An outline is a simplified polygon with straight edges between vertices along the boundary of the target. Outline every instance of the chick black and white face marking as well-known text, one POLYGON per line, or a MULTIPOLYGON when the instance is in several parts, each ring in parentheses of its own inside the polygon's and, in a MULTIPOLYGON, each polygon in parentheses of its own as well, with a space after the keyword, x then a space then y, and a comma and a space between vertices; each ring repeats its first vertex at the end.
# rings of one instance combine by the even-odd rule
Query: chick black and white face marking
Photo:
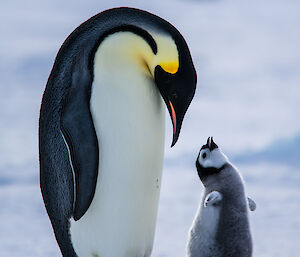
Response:
POLYGON ((207 140, 207 144, 203 145, 200 151, 196 161, 196 165, 198 173, 199 176, 201 180, 203 180, 212 175, 217 174, 223 170, 228 161, 227 157, 224 154, 220 149, 217 144, 213 141, 213 137, 209 137, 207 140))

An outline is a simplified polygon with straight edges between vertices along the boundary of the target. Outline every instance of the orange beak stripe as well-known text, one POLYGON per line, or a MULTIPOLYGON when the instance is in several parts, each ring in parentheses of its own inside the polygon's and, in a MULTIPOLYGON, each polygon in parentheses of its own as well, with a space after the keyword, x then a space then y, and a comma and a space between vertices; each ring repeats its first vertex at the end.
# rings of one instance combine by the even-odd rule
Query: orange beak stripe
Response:
POLYGON ((173 106, 171 101, 169 101, 169 102, 171 109, 171 113, 173 125, 173 131, 174 129, 173 133, 177 132, 176 131, 176 114, 173 106))

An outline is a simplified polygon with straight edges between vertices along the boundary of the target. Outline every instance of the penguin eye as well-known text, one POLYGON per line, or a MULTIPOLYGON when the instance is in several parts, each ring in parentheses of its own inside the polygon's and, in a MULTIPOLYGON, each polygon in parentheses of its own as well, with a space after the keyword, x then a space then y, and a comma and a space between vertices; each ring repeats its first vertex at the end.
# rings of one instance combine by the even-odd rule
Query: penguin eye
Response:
POLYGON ((205 152, 202 154, 202 158, 205 159, 207 155, 205 152))
POLYGON ((178 98, 178 96, 177 92, 173 91, 171 94, 171 96, 174 100, 178 98))

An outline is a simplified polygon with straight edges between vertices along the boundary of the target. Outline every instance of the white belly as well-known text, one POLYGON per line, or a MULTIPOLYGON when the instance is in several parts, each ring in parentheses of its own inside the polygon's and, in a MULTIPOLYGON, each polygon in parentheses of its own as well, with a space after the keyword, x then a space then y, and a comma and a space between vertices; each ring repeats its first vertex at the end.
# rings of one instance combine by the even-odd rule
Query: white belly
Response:
MULTIPOLYGON (((192 225, 189 235, 188 243, 187 248, 187 253, 186 257, 194 257, 211 256, 212 251, 215 247, 215 240, 220 214, 220 209, 213 206, 204 207, 203 202, 204 198, 203 198, 192 225)), ((214 250, 217 252, 217 249, 214 250)))
POLYGON ((147 257, 151 253, 155 229, 161 180, 164 150, 165 113, 163 102, 154 82, 143 74, 131 76, 130 72, 123 72, 122 76, 116 72, 119 69, 107 70, 97 77, 95 76, 91 100, 91 108, 99 142, 99 170, 95 196, 86 214, 77 223, 72 219, 70 231, 72 242, 75 250, 79 257, 97 256, 102 257, 147 257))

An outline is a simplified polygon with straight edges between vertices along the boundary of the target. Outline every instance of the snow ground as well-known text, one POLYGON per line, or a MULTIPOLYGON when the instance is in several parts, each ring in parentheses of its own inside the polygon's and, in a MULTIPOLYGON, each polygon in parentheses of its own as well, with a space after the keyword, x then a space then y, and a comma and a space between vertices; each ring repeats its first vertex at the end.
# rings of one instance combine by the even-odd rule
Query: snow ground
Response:
POLYGON ((42 93, 57 51, 66 36, 80 23, 101 10, 117 6, 129 6, 141 8, 157 14, 173 23, 184 35, 190 47, 198 74, 198 87, 195 99, 187 114, 179 141, 175 147, 170 150, 171 136, 171 123, 167 120, 166 158, 155 244, 152 257, 183 257, 189 227, 197 208, 202 188, 193 164, 200 146, 212 135, 228 156, 240 168, 245 179, 249 195, 257 202, 258 209, 250 215, 254 241, 255 257, 293 257, 300 249, 300 220, 298 216, 300 209, 300 139, 299 99, 300 95, 300 54, 299 50, 300 40, 300 2, 296 0, 239 1, 235 0, 169 0, 163 1, 153 0, 146 3, 131 1, 59 1, 43 2, 36 0, 0 2, 0 135, 0 243, 0 256, 33 256, 60 256, 41 198, 38 182, 37 132, 39 107, 42 93))

